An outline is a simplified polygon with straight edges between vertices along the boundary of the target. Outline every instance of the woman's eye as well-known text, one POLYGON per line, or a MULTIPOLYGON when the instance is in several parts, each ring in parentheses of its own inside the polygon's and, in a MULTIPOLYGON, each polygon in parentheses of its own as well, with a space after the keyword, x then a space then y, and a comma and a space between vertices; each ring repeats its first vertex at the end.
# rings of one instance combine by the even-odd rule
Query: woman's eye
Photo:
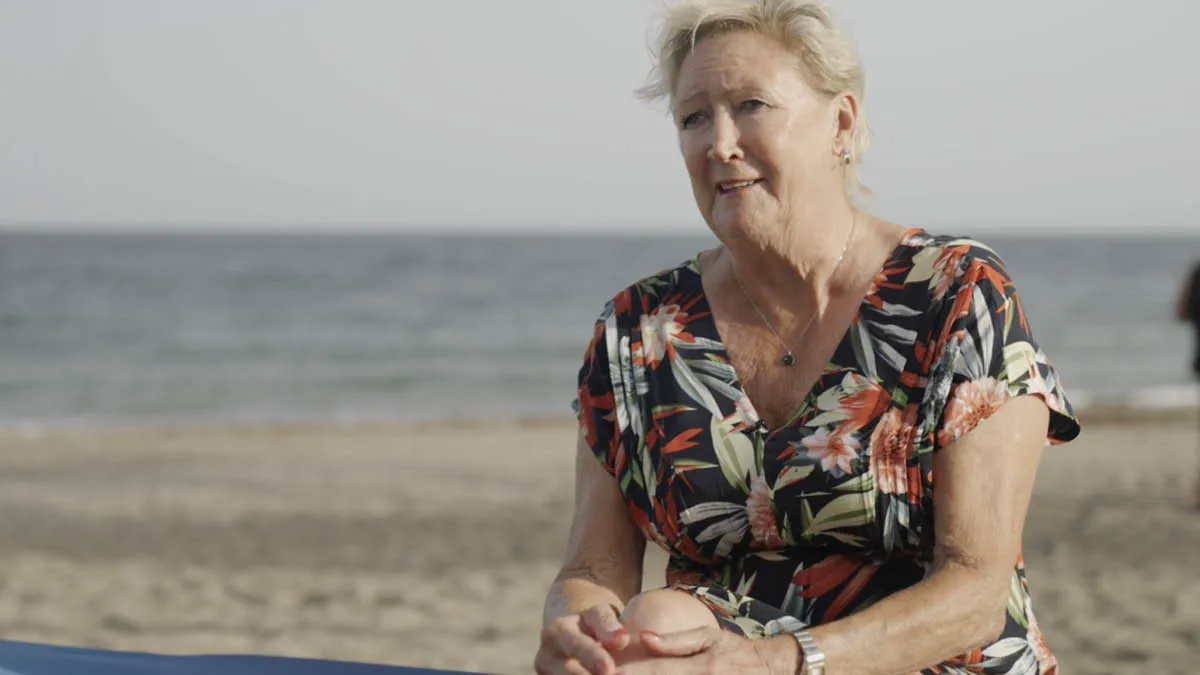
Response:
POLYGON ((751 99, 741 103, 740 108, 745 111, 754 111, 762 108, 766 106, 765 102, 757 99, 751 99))
POLYGON ((680 121, 680 127, 685 129, 693 126, 701 120, 702 114, 701 112, 696 112, 683 116, 680 121))

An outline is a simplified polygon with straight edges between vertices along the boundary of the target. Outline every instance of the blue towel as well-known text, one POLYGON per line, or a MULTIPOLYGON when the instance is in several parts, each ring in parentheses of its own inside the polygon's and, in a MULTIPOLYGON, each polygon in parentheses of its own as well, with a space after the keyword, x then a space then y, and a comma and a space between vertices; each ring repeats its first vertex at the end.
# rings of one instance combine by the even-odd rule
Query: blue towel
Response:
POLYGON ((173 656, 100 650, 16 642, 0 641, 0 675, 470 675, 465 673, 358 663, 246 655, 217 655, 173 656))

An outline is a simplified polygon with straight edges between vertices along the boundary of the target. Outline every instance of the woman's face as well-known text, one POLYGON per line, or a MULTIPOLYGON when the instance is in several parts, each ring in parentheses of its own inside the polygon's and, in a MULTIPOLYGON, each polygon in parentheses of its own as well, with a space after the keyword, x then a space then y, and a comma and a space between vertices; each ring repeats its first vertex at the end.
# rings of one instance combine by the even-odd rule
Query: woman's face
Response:
POLYGON ((699 210, 716 235, 724 241, 730 234, 764 242, 779 236, 787 224, 808 208, 832 197, 845 197, 839 133, 846 139, 853 120, 853 100, 848 95, 831 99, 808 86, 797 58, 774 40, 748 32, 733 32, 704 38, 683 62, 673 103, 681 148, 699 210))

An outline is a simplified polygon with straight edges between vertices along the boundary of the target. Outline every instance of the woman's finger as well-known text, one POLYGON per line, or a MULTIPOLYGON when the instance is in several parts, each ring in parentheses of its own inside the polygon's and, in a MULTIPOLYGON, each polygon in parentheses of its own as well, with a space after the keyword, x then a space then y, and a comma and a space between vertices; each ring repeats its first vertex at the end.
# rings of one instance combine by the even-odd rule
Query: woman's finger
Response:
POLYGON ((556 646, 559 652, 565 657, 577 660, 587 671, 591 675, 613 675, 616 671, 615 661, 610 653, 596 640, 578 631, 572 632, 562 632, 557 635, 556 646))
POLYGON ((618 651, 625 648, 630 643, 630 637, 626 628, 622 625, 614 608, 606 605, 588 609, 582 613, 581 620, 585 632, 593 636, 606 647, 618 651))
POLYGON ((547 651, 542 649, 535 659, 534 668, 536 675, 593 675, 578 660, 547 651))
POLYGON ((657 656, 668 656, 677 657, 690 656, 704 651, 713 647, 721 638, 722 634, 720 628, 704 627, 694 629, 664 634, 645 632, 640 633, 641 641, 650 652, 657 656))
POLYGON ((576 659, 571 658, 566 661, 563 666, 564 672, 570 675, 594 675, 576 659))

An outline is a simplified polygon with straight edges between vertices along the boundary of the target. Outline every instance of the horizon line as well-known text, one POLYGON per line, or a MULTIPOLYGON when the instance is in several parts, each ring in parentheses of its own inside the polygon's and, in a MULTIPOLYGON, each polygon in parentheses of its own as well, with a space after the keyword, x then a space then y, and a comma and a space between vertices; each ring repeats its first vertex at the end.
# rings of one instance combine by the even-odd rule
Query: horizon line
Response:
MULTIPOLYGON (((139 235, 190 236, 214 235, 279 236, 475 236, 502 237, 557 236, 565 237, 630 236, 681 238, 714 236, 702 222, 693 227, 600 224, 562 228, 546 225, 515 224, 479 225, 406 225, 395 223, 354 223, 339 225, 309 223, 299 224, 265 223, 139 223, 43 221, 0 222, 0 235, 76 235, 121 236, 139 235)), ((1016 225, 944 225, 931 222, 917 226, 936 234, 940 232, 970 236, 976 233, 994 236, 1057 237, 1104 236, 1127 237, 1200 237, 1200 223, 1191 228, 1153 225, 1136 228, 1113 226, 1073 227, 1049 227, 1032 224, 1016 225)))

